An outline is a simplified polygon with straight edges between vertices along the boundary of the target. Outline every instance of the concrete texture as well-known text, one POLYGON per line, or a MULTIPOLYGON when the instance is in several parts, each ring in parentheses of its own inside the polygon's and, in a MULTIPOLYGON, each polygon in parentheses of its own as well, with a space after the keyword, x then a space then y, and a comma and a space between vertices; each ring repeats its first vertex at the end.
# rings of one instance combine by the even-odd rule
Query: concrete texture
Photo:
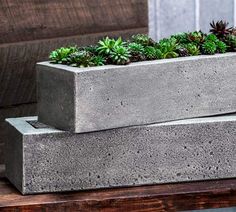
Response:
POLYGON ((236 11, 234 11, 234 0, 228 0, 224 1, 220 0, 212 0, 208 1, 204 0, 200 0, 200 10, 199 21, 200 29, 205 32, 209 32, 209 27, 210 29, 209 23, 213 21, 211 20, 225 20, 229 22, 232 27, 234 24, 234 13, 236 13, 236 11))
POLYGON ((176 121, 150 125, 122 128, 89 133, 75 134, 50 128, 39 128, 40 124, 35 128, 27 122, 30 121, 36 121, 37 117, 18 118, 6 120, 11 126, 9 136, 12 136, 6 146, 6 175, 11 182, 24 194, 78 190, 150 184, 202 180, 236 177, 236 115, 231 115, 207 118, 202 118, 176 121))
POLYGON ((5 143, 9 137, 8 129, 8 125, 5 121, 6 118, 17 117, 27 116, 31 116, 36 115, 36 103, 31 103, 33 104, 25 104, 13 106, 12 107, 0 108, 0 166, 5 163, 4 153, 4 149, 5 143))
POLYGON ((158 40, 176 33, 187 31, 194 31, 196 27, 196 0, 190 0, 192 1, 186 0, 148 0, 149 22, 149 34, 154 40, 158 40))
POLYGON ((136 125, 140 125, 179 119, 206 116, 236 112, 236 85, 235 81, 236 77, 236 53, 228 53, 224 54, 211 56, 201 56, 133 63, 126 66, 114 66, 110 65, 102 67, 78 68, 62 65, 57 65, 44 62, 37 65, 38 73, 38 109, 39 121, 59 129, 67 130, 78 133, 102 130, 136 125))
POLYGON ((194 31, 195 27, 195 19, 193 14, 195 13, 195 2, 193 1, 185 0, 169 1, 165 1, 161 0, 160 3, 160 7, 161 9, 156 12, 160 13, 160 35, 161 37, 165 37, 169 36, 174 33, 185 32, 190 31, 194 31), (188 19, 185 18, 188 17, 188 19))
POLYGON ((205 32, 209 32, 210 25, 208 24, 213 20, 217 21, 220 20, 225 20, 229 22, 231 26, 236 25, 236 6, 236 0, 224 0, 226 1, 218 0, 160 0, 149 0, 149 34, 153 39, 158 40, 162 38, 178 32, 188 31, 201 30, 205 32))

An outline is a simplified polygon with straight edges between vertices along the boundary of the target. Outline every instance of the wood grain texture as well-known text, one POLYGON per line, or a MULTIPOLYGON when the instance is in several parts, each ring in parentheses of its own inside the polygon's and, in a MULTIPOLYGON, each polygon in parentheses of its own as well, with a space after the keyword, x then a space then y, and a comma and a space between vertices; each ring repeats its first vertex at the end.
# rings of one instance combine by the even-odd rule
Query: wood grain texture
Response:
POLYGON ((4 162, 4 143, 7 142, 8 134, 8 126, 6 122, 5 121, 6 118, 16 117, 29 116, 36 115, 36 109, 37 105, 35 104, 22 104, 24 105, 20 105, 6 108, 0 108, 0 164, 3 164, 4 162))
MULTIPOLYGON (((2 164, 0 164, 0 183, 3 177, 4 178, 4 173, 5 173, 5 165, 2 164)), ((1 184, 1 183, 0 184, 1 184)))
MULTIPOLYGON (((4 142, 6 139, 5 138, 7 137, 3 137, 2 139, 1 137, 0 144, 0 165, 3 165, 4 163, 4 142)), ((0 123, 0 130, 4 130, 4 129, 1 125, 0 123)), ((0 132, 0 137, 1 136, 3 136, 1 134, 6 134, 4 132, 0 132)))
POLYGON ((20 212, 26 211, 29 212, 36 212, 43 211, 47 212, 55 211, 59 212, 80 211, 91 211, 95 212, 100 211, 118 212, 123 211, 166 212, 189 210, 214 208, 231 207, 236 206, 236 179, 219 180, 187 183, 171 184, 135 187, 129 188, 108 189, 80 192, 59 193, 49 194, 33 195, 23 196, 11 186, 7 180, 2 178, 0 181, 0 211, 5 212, 15 211, 20 212))
POLYGON ((5 107, 5 106, 36 102, 36 77, 35 66, 36 62, 40 61, 47 60, 50 52, 54 49, 62 46, 71 45, 75 44, 79 46, 87 45, 96 43, 98 40, 107 35, 112 37, 123 36, 125 39, 136 33, 143 33, 147 32, 147 28, 137 28, 139 29, 134 29, 101 33, 100 33, 59 38, 49 39, 45 39, 39 40, 5 44, 0 45, 0 89, 0 107, 5 107))
POLYGON ((88 34, 94 33, 129 29, 147 27, 148 23, 147 0, 117 0, 113 1, 109 0, 66 0, 68 1, 60 0, 1 0, 0 9, 0 43, 5 43, 39 39, 88 34))

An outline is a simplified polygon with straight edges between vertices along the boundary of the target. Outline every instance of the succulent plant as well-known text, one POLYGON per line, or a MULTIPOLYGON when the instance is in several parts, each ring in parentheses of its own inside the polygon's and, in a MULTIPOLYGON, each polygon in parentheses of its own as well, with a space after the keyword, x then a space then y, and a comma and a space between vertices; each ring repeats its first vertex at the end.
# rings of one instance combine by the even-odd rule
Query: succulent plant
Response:
POLYGON ((189 42, 191 42, 195 43, 199 45, 204 42, 205 38, 205 34, 204 34, 200 31, 193 31, 195 32, 191 32, 187 35, 189 42))
POLYGON ((94 45, 95 46, 92 45, 83 47, 82 48, 78 50, 84 50, 91 53, 95 55, 97 54, 97 50, 98 46, 94 45))
POLYGON ((128 46, 129 52, 130 50, 131 58, 130 57, 131 62, 133 62, 145 60, 145 56, 144 51, 145 53, 144 47, 140 44, 136 43, 132 42, 134 43, 129 43, 128 46))
POLYGON ((236 36, 234 35, 228 35, 224 40, 226 44, 228 47, 228 51, 236 51, 236 36))
POLYGON ((212 41, 208 41, 204 42, 204 44, 202 45, 202 49, 204 54, 208 54, 212 55, 216 53, 217 49, 217 48, 216 44, 212 41))
POLYGON ((148 46, 154 46, 156 42, 147 35, 145 34, 136 34, 138 35, 133 35, 131 39, 132 42, 140 44, 145 47, 148 46))
POLYGON ((164 39, 160 40, 159 45, 158 43, 157 48, 161 51, 162 55, 163 60, 164 59, 169 58, 175 58, 179 56, 177 52, 177 40, 174 38, 170 38, 168 39, 164 39))
POLYGON ((164 57, 163 56, 162 52, 158 49, 152 46, 148 46, 146 47, 145 48, 144 53, 147 59, 150 60, 160 59, 164 57))
POLYGON ((120 65, 124 65, 129 63, 130 61, 130 55, 131 57, 129 50, 125 46, 119 45, 115 45, 117 46, 114 46, 110 55, 110 58, 113 64, 120 65))
MULTIPOLYGON (((210 43, 208 42, 211 42, 215 44, 216 46, 216 52, 223 53, 225 53, 227 49, 227 46, 223 41, 219 40, 215 34, 210 34, 208 35, 207 35, 205 39, 208 44, 206 45, 210 46, 210 43)), ((213 51, 214 47, 212 47, 212 52, 215 52, 213 51)), ((204 48, 206 47, 203 47, 204 52, 205 52, 204 48)), ((212 54, 210 53, 209 53, 207 54, 212 54)))
POLYGON ((140 44, 132 42, 133 43, 129 43, 128 46, 129 50, 134 53, 143 53, 144 51, 144 47, 140 44))
POLYGON ((205 39, 206 41, 210 41, 215 43, 219 41, 219 40, 215 34, 210 34, 206 36, 205 39))
POLYGON ((176 39, 177 43, 181 44, 185 44, 189 43, 188 34, 189 33, 184 33, 186 32, 182 33, 178 33, 171 36, 171 38, 172 38, 176 39))
POLYGON ((106 37, 105 39, 99 41, 98 43, 97 52, 101 55, 105 56, 109 56, 112 53, 113 49, 114 48, 118 46, 123 46, 125 45, 125 41, 124 43, 122 39, 120 36, 117 40, 109 38, 110 37, 106 37))
POLYGON ((109 37, 104 38, 106 39, 101 40, 98 42, 98 46, 97 50, 99 54, 104 55, 109 55, 112 51, 113 46, 114 48, 115 41, 114 39, 110 39, 109 37))
POLYGON ((94 66, 94 64, 92 60, 92 56, 90 52, 83 50, 81 51, 79 51, 71 54, 68 58, 68 63, 72 66, 83 67, 87 67, 94 66))
POLYGON ((50 53, 49 58, 50 59, 52 63, 67 64, 68 57, 73 53, 79 50, 75 47, 62 47, 60 48, 55 50, 50 53))
POLYGON ((91 63, 92 62, 94 66, 101 66, 105 65, 106 59, 103 57, 99 55, 95 55, 97 56, 93 56, 91 59, 91 63))
POLYGON ((183 46, 179 46, 176 51, 180 57, 184 57, 189 56, 189 53, 187 48, 183 46))
POLYGON ((210 24, 210 25, 212 28, 211 27, 210 32, 214 34, 220 39, 224 38, 225 37, 229 34, 231 33, 232 27, 228 28, 229 23, 225 21, 221 20, 221 21, 214 22, 213 20, 210 24))
POLYGON ((228 51, 236 51, 236 28, 228 27, 228 23, 222 20, 220 21, 210 23, 211 27, 210 31, 211 33, 207 35, 200 31, 178 33, 173 35, 168 38, 163 39, 158 42, 156 42, 146 35, 142 34, 133 35, 130 41, 126 42, 120 37, 117 39, 106 37, 99 41, 97 45, 87 46, 78 48, 76 47, 65 47, 59 48, 51 52, 49 57, 52 63, 57 63, 80 67, 101 66, 107 64, 111 64, 124 65, 130 62, 135 62, 145 60, 150 60, 170 58, 190 56, 191 55, 193 56, 201 54, 207 54, 224 53, 228 51))
POLYGON ((221 53, 225 53, 227 50, 228 46, 222 41, 218 41, 217 43, 216 41, 217 51, 217 52, 221 53))
POLYGON ((236 37, 236 27, 235 27, 231 29, 230 33, 231 35, 235 35, 236 37))
POLYGON ((188 53, 192 56, 196 56, 200 54, 200 50, 198 46, 196 44, 190 43, 188 44, 186 44, 185 47, 188 51, 188 53))

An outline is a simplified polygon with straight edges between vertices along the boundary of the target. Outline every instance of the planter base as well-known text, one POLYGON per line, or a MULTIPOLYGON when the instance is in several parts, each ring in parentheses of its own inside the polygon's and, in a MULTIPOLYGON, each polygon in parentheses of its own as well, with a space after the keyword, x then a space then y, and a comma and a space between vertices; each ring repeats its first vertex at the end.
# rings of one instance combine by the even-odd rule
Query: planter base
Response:
POLYGON ((33 125, 28 122, 37 120, 37 117, 31 117, 7 119, 7 122, 11 125, 9 139, 6 145, 6 177, 24 194, 92 189, 112 187, 190 181, 236 177, 236 115, 228 115, 215 117, 184 120, 150 125, 114 129, 104 131, 80 134, 74 134, 39 125, 33 125))

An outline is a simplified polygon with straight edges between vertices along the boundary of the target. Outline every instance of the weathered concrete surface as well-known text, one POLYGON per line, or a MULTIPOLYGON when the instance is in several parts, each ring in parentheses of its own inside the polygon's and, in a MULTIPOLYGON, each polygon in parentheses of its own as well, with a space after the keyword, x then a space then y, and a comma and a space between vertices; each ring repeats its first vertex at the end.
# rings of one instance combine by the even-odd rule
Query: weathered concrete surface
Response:
POLYGON ((5 143, 9 137, 8 128, 9 128, 7 123, 5 121, 6 118, 17 117, 27 116, 31 116, 36 115, 36 107, 37 107, 36 103, 31 103, 33 104, 25 104, 13 106, 12 107, 0 108, 0 166, 5 163, 4 153, 5 143))
POLYGON ((12 137, 7 144, 6 153, 6 176, 23 194, 77 190, 91 189, 109 187, 126 186, 161 183, 215 179, 236 177, 236 115, 232 115, 218 117, 193 119, 141 126, 122 128, 89 133, 75 134, 65 132, 50 128, 41 128, 37 124, 37 129, 31 126, 27 121, 35 121, 36 117, 8 119, 12 137))
POLYGON ((108 129, 127 126, 140 125, 179 119, 206 116, 236 112, 236 53, 220 54, 222 55, 192 57, 134 63, 127 66, 106 66, 102 67, 82 68, 81 69, 67 66, 51 64, 47 62, 41 63, 37 65, 38 73, 38 109, 39 121, 63 130, 67 130, 78 133, 108 129))

